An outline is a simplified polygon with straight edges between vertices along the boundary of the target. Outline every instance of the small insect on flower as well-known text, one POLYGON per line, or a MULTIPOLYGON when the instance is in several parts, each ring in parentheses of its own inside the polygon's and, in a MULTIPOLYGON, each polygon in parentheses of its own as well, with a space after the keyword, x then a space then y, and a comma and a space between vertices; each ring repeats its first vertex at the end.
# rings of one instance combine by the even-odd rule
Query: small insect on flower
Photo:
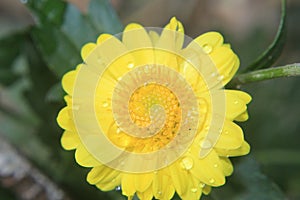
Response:
POLYGON ((96 43, 88 43, 82 48, 81 55, 84 62, 75 69, 65 74, 62 80, 62 85, 67 94, 65 98, 67 106, 60 111, 57 118, 58 124, 65 130, 61 139, 62 146, 67 150, 76 149, 75 156, 77 163, 83 166, 92 168, 87 177, 87 181, 103 191, 119 190, 130 199, 135 195, 142 199, 171 199, 175 192, 184 200, 199 199, 202 193, 208 194, 212 187, 222 186, 225 182, 225 177, 231 175, 234 169, 228 157, 246 155, 251 147, 244 141, 243 130, 233 121, 244 121, 248 119, 247 106, 251 99, 249 95, 241 91, 223 89, 225 85, 229 82, 236 72, 239 66, 239 60, 228 44, 223 44, 223 38, 218 32, 209 32, 202 35, 193 40, 185 35, 183 25, 174 17, 163 29, 157 28, 145 28, 138 24, 128 24, 123 33, 116 35, 103 34, 99 36, 96 43))

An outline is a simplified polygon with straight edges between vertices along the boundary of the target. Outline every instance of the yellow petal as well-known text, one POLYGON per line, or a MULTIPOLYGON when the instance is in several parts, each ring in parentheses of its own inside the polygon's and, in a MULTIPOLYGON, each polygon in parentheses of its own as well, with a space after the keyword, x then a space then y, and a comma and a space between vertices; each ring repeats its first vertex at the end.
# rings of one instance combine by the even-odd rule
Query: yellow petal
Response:
POLYGON ((145 173, 141 174, 135 174, 134 176, 135 182, 135 186, 136 190, 140 192, 144 192, 147 188, 149 188, 153 180, 153 173, 145 173))
POLYGON ((175 192, 175 188, 174 188, 172 180, 170 176, 169 175, 169 169, 167 168, 163 169, 162 169, 154 173, 153 181, 152 185, 154 197, 157 199, 171 199, 173 196, 175 192))
POLYGON ((104 165, 100 165, 96 167, 95 167, 88 173, 87 178, 87 182, 89 182, 91 184, 96 184, 101 183, 103 184, 111 182, 115 182, 118 184, 120 184, 120 182, 117 182, 117 179, 121 173, 121 172, 114 169, 108 167, 104 165))
POLYGON ((242 122, 248 120, 249 116, 247 111, 244 112, 236 117, 234 120, 240 122, 242 122))
POLYGON ((96 44, 94 43, 88 43, 84 45, 81 50, 81 56, 83 60, 87 60, 86 59, 92 51, 96 48, 96 44))
POLYGON ((194 166, 191 170, 192 175, 196 177, 204 183, 213 186, 219 186, 224 184, 225 182, 225 178, 222 170, 223 170, 218 156, 214 150, 213 149, 203 158, 197 158, 192 155, 194 158, 194 166))
POLYGON ((112 35, 108 34, 101 34, 97 39, 97 45, 101 44, 107 40, 113 37, 112 35))
POLYGON ((121 184, 122 190, 122 194, 127 196, 129 197, 134 195, 136 191, 135 186, 134 180, 134 176, 133 175, 128 173, 124 173, 122 177, 121 184))
POLYGON ((207 185, 205 185, 202 191, 205 195, 208 195, 211 191, 211 186, 207 185))
POLYGON ((65 148, 63 149, 70 150, 75 149, 80 143, 80 139, 77 133, 76 133, 69 131, 65 131, 62 136, 61 139, 61 145, 65 148))
POLYGON ((184 194, 179 195, 182 199, 189 200, 193 200, 200 199, 200 197, 202 193, 202 188, 200 186, 200 181, 195 177, 190 174, 188 174, 186 178, 185 184, 187 185, 188 189, 184 194))
POLYGON ((78 72, 77 70, 73 70, 68 72, 63 76, 62 81, 62 86, 65 92, 71 96, 73 95, 73 90, 76 78, 78 72))
POLYGON ((64 97, 65 103, 66 101, 67 106, 72 106, 72 97, 69 95, 65 95, 64 97))
POLYGON ((56 120, 60 127, 66 130, 74 131, 76 130, 75 127, 74 123, 72 119, 72 111, 70 107, 68 106, 66 107, 65 107, 61 110, 60 111, 58 115, 56 120))
POLYGON ((159 36, 160 37, 158 33, 154 31, 149 31, 149 37, 152 43, 152 46, 156 46, 159 40, 159 36))
POLYGON ((226 85, 232 78, 236 72, 239 66, 239 60, 238 58, 230 48, 223 46, 219 47, 217 47, 210 55, 210 56, 212 60, 215 64, 218 70, 220 76, 220 80, 221 78, 223 79, 222 81, 223 85, 226 85))
POLYGON ((230 176, 232 174, 233 170, 233 166, 230 160, 228 159, 230 158, 224 157, 220 157, 220 161, 222 165, 223 171, 225 176, 230 176))
POLYGON ((242 114, 247 110, 247 106, 246 105, 251 99, 251 97, 246 93, 241 91, 229 90, 225 90, 226 98, 226 118, 230 120, 233 120, 238 117, 242 114))
POLYGON ((179 195, 184 194, 188 189, 188 188, 185 182, 187 175, 187 171, 182 169, 180 166, 179 160, 168 167, 169 169, 170 175, 174 186, 176 191, 179 195))
POLYGON ((108 178, 104 177, 108 180, 107 181, 103 180, 98 182, 96 185, 96 187, 97 187, 103 191, 109 191, 114 189, 119 186, 120 186, 121 182, 121 177, 122 177, 121 173, 115 173, 113 172, 107 175, 109 176, 108 178), (112 178, 114 179, 111 179, 112 178))
POLYGON ((245 140, 240 148, 229 150, 227 149, 223 149, 215 148, 216 152, 221 156, 227 157, 240 156, 248 154, 250 151, 250 147, 249 145, 245 140))
POLYGON ((199 36, 195 39, 193 40, 196 42, 202 47, 208 46, 212 48, 211 51, 211 53, 214 49, 214 48, 218 47, 222 45, 224 40, 222 35, 220 33, 216 32, 208 32, 199 36))
POLYGON ((152 47, 153 47, 152 42, 148 34, 144 28, 141 25, 133 23, 128 25, 127 25, 123 33, 123 37, 122 40, 124 44, 130 52, 134 58, 134 65, 136 66, 140 66, 154 63, 154 53, 152 47))
POLYGON ((84 146, 85 145, 79 145, 76 150, 75 154, 75 158, 78 164, 85 167, 93 167, 101 165, 101 163, 97 160, 96 160, 92 154, 90 154, 84 146))
POLYGON ((165 31, 164 29, 161 35, 161 40, 170 39, 172 39, 174 44, 175 44, 175 49, 179 50, 180 48, 181 50, 184 40, 184 28, 181 22, 176 19, 176 17, 172 17, 174 18, 171 18, 170 23, 165 26, 165 30, 166 29, 171 31, 165 31), (166 38, 167 37, 169 38, 166 38))
POLYGON ((137 192, 137 196, 138 196, 140 200, 151 200, 153 199, 153 195, 152 188, 151 186, 147 188, 148 189, 143 192, 137 192))
POLYGON ((225 149, 235 149, 239 148, 242 144, 244 140, 244 137, 242 129, 236 124, 235 123, 231 121, 225 120, 224 122, 224 126, 215 146, 215 147, 225 149))
POLYGON ((127 48, 128 50, 132 50, 147 47, 152 47, 152 43, 147 32, 146 31, 143 26, 142 26, 138 24, 132 23, 128 25, 127 25, 123 33, 122 40, 124 44, 127 48))

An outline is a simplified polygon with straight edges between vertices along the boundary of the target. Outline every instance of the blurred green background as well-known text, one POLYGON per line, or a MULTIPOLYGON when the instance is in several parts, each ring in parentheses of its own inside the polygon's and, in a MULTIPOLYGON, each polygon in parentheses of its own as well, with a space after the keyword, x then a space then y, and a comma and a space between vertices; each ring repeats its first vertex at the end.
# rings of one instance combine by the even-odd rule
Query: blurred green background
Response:
MULTIPOLYGON (((95 41, 98 34, 103 32, 116 33, 122 31, 122 26, 130 22, 138 22, 145 26, 160 27, 166 24, 173 15, 184 23, 186 34, 192 37, 211 30, 220 31, 241 59, 241 68, 247 66, 265 50, 272 41, 276 33, 280 19, 280 1, 270 0, 154 0, 150 1, 144 0, 91 0, 92 6, 89 6, 90 0, 70 0, 73 4, 57 0, 0 0, 0 151, 0 199, 126 199, 121 196, 121 191, 102 192, 87 183, 85 179, 88 170, 78 166, 74 160, 73 152, 67 152, 62 149, 59 141, 62 131, 56 124, 55 119, 59 109, 63 107, 63 92, 60 88, 60 79, 63 73, 71 69, 80 62, 79 51, 83 43, 95 41)), ((253 99, 249 106, 250 119, 241 125, 252 148, 250 155, 243 158, 234 158, 235 170, 233 176, 229 177, 225 186, 214 189, 211 195, 201 197, 207 199, 300 199, 300 78, 290 77, 250 84, 241 86, 241 90, 247 91, 253 99)), ((283 53, 274 66, 279 66, 300 61, 300 2, 296 0, 288 0, 287 17, 287 39, 283 53)))

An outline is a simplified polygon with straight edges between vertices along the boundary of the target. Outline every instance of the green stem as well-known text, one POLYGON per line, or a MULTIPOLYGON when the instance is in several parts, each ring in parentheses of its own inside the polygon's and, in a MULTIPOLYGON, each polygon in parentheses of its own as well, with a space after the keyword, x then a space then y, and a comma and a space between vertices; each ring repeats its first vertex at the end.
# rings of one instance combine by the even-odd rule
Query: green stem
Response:
POLYGON ((250 65, 244 69, 241 70, 241 73, 245 73, 251 71, 270 67, 273 63, 274 64, 277 59, 280 55, 284 46, 285 42, 286 34, 286 0, 281 0, 281 6, 282 4, 281 11, 281 17, 279 27, 276 35, 273 41, 267 49, 250 65))
POLYGON ((298 76, 300 76, 300 63, 297 63, 293 64, 289 64, 284 66, 276 67, 260 70, 255 71, 237 75, 229 84, 229 88, 236 87, 236 86, 245 84, 255 82, 266 80, 283 77, 298 76))

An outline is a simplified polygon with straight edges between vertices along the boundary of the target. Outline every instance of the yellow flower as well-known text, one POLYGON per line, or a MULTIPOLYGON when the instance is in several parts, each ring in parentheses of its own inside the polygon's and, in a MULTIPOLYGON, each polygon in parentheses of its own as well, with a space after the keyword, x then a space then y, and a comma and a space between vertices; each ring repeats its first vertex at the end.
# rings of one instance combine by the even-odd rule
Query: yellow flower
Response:
POLYGON ((239 60, 228 44, 223 44, 223 37, 217 32, 206 33, 193 40, 184 35, 183 25, 173 17, 164 29, 154 28, 145 28, 138 24, 129 24, 121 34, 113 36, 108 34, 101 34, 95 43, 88 43, 83 47, 81 53, 84 62, 78 65, 76 69, 65 74, 62 81, 63 87, 67 94, 65 98, 67 106, 62 109, 57 118, 59 125, 65 130, 61 139, 62 146, 67 150, 76 149, 75 156, 77 162, 83 166, 92 168, 87 177, 87 181, 103 191, 109 191, 121 186, 122 193, 130 199, 136 194, 141 199, 171 199, 176 191, 183 200, 199 199, 202 193, 208 194, 212 187, 222 186, 225 182, 225 176, 229 176, 233 171, 233 167, 228 157, 248 154, 250 147, 244 140, 242 129, 233 121, 244 121, 248 119, 247 106, 251 99, 249 95, 241 91, 223 89, 225 85, 229 82, 236 72, 239 66, 239 60))

